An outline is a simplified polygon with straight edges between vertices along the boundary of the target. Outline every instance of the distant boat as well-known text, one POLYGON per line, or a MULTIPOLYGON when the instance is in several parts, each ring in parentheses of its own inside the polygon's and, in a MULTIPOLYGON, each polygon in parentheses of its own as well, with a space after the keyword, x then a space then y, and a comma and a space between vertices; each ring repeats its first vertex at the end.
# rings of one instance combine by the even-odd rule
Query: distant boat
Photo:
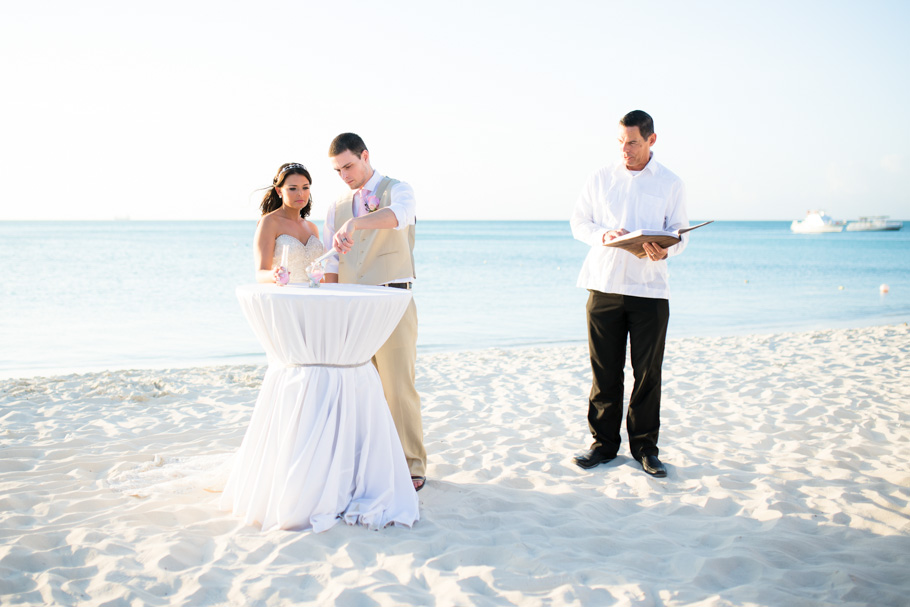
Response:
POLYGON ((896 231, 901 229, 903 225, 903 221, 890 220, 885 216, 869 216, 867 217, 860 217, 858 221, 852 221, 847 224, 846 231, 896 231))
POLYGON ((796 220, 791 223, 790 229, 796 233, 817 233, 840 232, 844 229, 843 222, 834 220, 823 211, 819 210, 809 210, 804 220, 796 220))

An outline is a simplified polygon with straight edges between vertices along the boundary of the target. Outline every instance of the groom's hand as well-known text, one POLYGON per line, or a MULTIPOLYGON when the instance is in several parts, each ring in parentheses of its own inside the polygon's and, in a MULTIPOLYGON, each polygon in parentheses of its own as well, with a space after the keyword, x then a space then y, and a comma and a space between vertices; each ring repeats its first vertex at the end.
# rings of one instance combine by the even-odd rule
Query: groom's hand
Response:
POLYGON ((349 252, 353 244, 353 235, 355 228, 353 224, 354 218, 347 220, 335 234, 333 238, 333 247, 342 254, 349 252))

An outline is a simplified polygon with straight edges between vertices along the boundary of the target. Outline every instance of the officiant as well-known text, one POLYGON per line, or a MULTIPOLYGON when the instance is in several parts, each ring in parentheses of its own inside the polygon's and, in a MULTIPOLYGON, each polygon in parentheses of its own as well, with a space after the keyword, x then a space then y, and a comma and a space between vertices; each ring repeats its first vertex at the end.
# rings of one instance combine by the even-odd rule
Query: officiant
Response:
POLYGON ((668 257, 682 253, 689 237, 684 234, 680 242, 665 249, 656 243, 643 243, 643 258, 619 248, 603 246, 608 242, 628 232, 643 229, 673 231, 688 226, 684 184, 678 177, 654 159, 652 150, 657 138, 651 116, 638 109, 625 115, 619 122, 619 142, 623 159, 596 171, 591 175, 577 200, 571 220, 573 237, 591 246, 576 285, 589 290, 587 309, 589 351, 593 377, 588 406, 588 423, 593 439, 590 449, 576 455, 574 461, 581 468, 588 469, 615 459, 620 449, 624 391, 624 370, 627 340, 630 345, 634 382, 626 418, 626 427, 631 453, 648 475, 666 477, 666 468, 659 458, 658 439, 660 424, 661 372, 669 315, 668 257))

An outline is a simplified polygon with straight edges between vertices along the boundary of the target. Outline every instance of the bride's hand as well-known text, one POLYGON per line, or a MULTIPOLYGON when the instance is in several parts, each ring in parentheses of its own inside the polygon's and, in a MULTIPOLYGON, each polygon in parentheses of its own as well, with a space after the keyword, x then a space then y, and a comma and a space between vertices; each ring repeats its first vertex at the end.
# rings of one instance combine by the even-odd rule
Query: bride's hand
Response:
POLYGON ((274 283, 280 286, 283 286, 289 282, 290 276, 290 270, 285 270, 287 274, 287 280, 282 280, 282 270, 281 266, 276 266, 273 270, 272 278, 274 283))

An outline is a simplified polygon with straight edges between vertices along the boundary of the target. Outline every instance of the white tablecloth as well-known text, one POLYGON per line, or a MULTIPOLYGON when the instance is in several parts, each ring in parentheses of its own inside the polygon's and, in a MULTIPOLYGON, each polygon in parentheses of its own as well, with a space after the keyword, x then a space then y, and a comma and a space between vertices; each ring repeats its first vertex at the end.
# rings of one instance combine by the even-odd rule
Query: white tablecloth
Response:
POLYGON ((319 288, 257 284, 236 288, 243 312, 267 353, 269 364, 247 431, 222 497, 222 507, 267 530, 275 528, 325 530, 341 520, 376 528, 395 523, 411 526, 418 518, 418 503, 404 456, 375 368, 369 361, 396 326, 412 298, 409 290, 353 285, 323 285, 319 288))

